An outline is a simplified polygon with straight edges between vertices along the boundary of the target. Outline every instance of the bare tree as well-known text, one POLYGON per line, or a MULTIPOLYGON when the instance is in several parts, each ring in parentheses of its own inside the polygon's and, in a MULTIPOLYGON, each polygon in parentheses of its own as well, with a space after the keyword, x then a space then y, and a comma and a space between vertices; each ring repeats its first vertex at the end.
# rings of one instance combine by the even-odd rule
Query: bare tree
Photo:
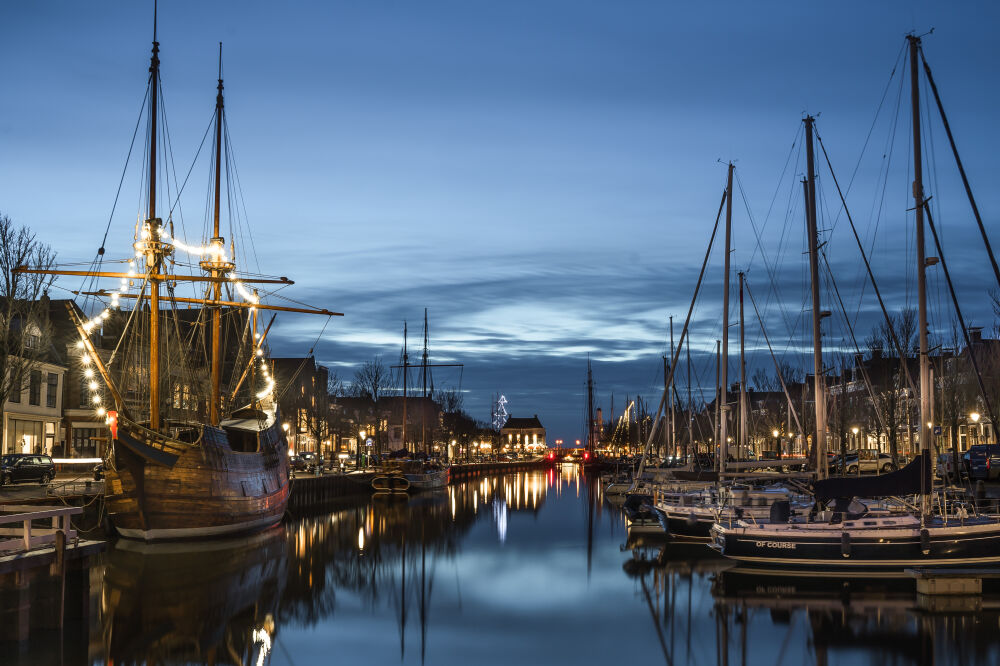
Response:
MULTIPOLYGON (((884 421, 884 431, 887 437, 894 467, 899 468, 899 428, 909 422, 908 385, 905 379, 906 365, 910 357, 916 333, 916 312, 911 308, 905 308, 898 313, 891 323, 884 321, 874 326, 871 333, 866 340, 866 344, 873 359, 882 355, 885 360, 872 366, 871 378, 875 395, 874 409, 880 411, 884 421), (893 331, 897 337, 903 356, 897 352, 893 339, 893 331)), ((882 421, 873 412, 868 425, 880 436, 883 432, 882 421)))
POLYGON ((53 276, 14 272, 15 268, 22 266, 50 269, 54 263, 55 253, 49 246, 38 241, 34 233, 26 226, 16 227, 8 216, 0 214, 0 317, 0 405, 4 404, 11 395, 24 389, 30 376, 30 369, 45 357, 51 344, 51 330, 48 322, 47 299, 42 299, 53 281, 53 276))
POLYGON ((373 360, 367 361, 355 373, 349 389, 353 397, 367 398, 377 404, 380 399, 385 396, 391 385, 391 378, 387 368, 382 361, 381 355, 377 355, 373 360))
POLYGON ((391 376, 380 355, 376 355, 374 359, 366 362, 355 373, 349 389, 353 397, 365 398, 371 401, 374 408, 376 429, 375 433, 376 447, 377 452, 381 452, 382 434, 382 419, 379 412, 379 402, 391 388, 391 376))
POLYGON ((329 372, 327 388, 328 395, 332 398, 337 398, 346 395, 346 391, 343 379, 341 378, 336 370, 333 370, 329 372))

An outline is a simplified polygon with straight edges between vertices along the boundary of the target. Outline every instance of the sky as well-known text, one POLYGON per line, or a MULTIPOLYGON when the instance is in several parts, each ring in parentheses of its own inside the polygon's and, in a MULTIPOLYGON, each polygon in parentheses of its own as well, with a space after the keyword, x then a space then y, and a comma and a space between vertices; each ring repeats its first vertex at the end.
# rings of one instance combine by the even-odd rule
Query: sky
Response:
MULTIPOLYGON (((179 197, 164 192, 163 202, 187 243, 205 240, 210 166, 200 145, 214 110, 219 41, 223 41, 227 123, 233 157, 235 213, 224 211, 224 223, 247 270, 295 279, 280 295, 346 313, 329 323, 310 316, 281 316, 270 337, 275 356, 314 355, 346 380, 368 359, 399 362, 404 320, 409 323, 411 360, 420 355, 424 307, 428 309, 431 362, 465 364, 433 371, 435 389, 461 388, 468 412, 485 422, 493 394, 506 395, 512 416, 538 415, 552 440, 583 437, 588 355, 593 364, 598 406, 620 415, 626 396, 658 402, 671 315, 678 339, 725 184, 726 162, 735 161, 732 270, 744 271, 777 356, 804 368, 809 348, 806 245, 800 180, 805 171, 801 118, 812 113, 890 309, 915 304, 909 94, 902 55, 906 32, 926 33, 923 43, 988 231, 996 234, 999 130, 990 113, 998 106, 996 29, 1000 11, 992 2, 701 3, 552 1, 290 2, 209 3, 162 0, 158 24, 164 104, 173 163, 164 179, 187 183, 179 197)), ((0 212, 35 230, 65 264, 91 261, 108 227, 108 258, 127 257, 142 196, 142 135, 128 154, 145 92, 152 28, 151 2, 6 1, 0 7, 0 212)), ((972 325, 993 327, 988 291, 995 284, 936 113, 925 110, 925 179, 965 315, 972 325)), ((820 228, 829 269, 823 277, 826 346, 849 350, 849 320, 861 345, 878 312, 830 173, 819 169, 820 228), (833 277, 848 316, 836 313, 833 277)), ((692 396, 713 391, 715 340, 722 336, 721 231, 691 323, 692 396)), ((929 273, 932 342, 949 346, 951 310, 939 269, 929 273)), ((747 322, 749 372, 771 364, 759 325, 747 322)), ((730 322, 737 321, 735 279, 730 322)), ((64 280, 59 297, 80 284, 64 280)), ((686 393, 686 365, 677 379, 686 393)))

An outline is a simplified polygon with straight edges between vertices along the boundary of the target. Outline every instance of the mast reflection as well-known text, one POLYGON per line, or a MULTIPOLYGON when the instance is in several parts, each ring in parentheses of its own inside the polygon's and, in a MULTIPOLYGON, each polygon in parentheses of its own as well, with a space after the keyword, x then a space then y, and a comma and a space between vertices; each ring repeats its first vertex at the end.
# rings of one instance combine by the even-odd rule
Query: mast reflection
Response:
MULTIPOLYGON (((266 663, 271 650, 282 650, 281 627, 311 627, 329 619, 348 597, 374 608, 390 609, 396 620, 401 658, 406 654, 408 631, 416 628, 422 662, 433 617, 433 591, 443 563, 455 561, 465 537, 477 522, 490 526, 499 542, 513 537, 518 514, 538 515, 549 493, 575 492, 586 481, 574 465, 566 468, 478 478, 437 491, 406 495, 382 495, 339 503, 320 514, 289 519, 279 528, 249 538, 146 546, 122 541, 107 555, 101 596, 102 618, 99 642, 108 661, 147 662, 266 663)), ((589 505, 600 514, 599 488, 589 505)), ((459 568, 454 565, 456 585, 459 568)))

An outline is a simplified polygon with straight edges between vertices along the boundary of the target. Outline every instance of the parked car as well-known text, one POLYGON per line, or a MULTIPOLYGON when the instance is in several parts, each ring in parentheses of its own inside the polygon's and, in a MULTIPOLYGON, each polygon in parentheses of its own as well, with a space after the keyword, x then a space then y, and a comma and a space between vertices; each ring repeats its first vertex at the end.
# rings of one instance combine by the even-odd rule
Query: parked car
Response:
MULTIPOLYGON (((846 475, 856 475, 860 473, 887 473, 897 470, 890 454, 882 453, 875 449, 863 449, 847 456, 844 460, 843 465, 846 475)), ((839 460, 837 464, 839 468, 839 460)))
POLYGON ((977 480, 991 480, 1000 478, 1000 445, 994 444, 978 444, 970 447, 969 452, 969 470, 970 478, 977 480))
POLYGON ((28 481, 36 481, 44 485, 49 483, 55 477, 55 466, 50 456, 42 454, 5 454, 0 461, 0 485, 4 485, 28 481))

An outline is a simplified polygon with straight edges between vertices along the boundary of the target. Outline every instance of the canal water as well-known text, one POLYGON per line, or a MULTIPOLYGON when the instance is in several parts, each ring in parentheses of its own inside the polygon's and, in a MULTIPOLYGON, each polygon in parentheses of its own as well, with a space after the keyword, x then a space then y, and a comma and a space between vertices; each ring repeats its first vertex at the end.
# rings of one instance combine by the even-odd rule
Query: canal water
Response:
POLYGON ((655 535, 631 534, 623 515, 575 465, 471 480, 435 493, 358 500, 307 516, 294 516, 282 526, 251 538, 186 545, 141 546, 122 541, 69 581, 65 592, 51 581, 32 579, 33 590, 5 588, 0 664, 156 663, 269 664, 421 664, 451 666, 507 664, 879 664, 1000 664, 1000 597, 989 596, 928 603, 917 598, 911 581, 832 581, 756 577, 731 569, 706 546, 666 541, 655 535), (50 619, 62 603, 67 609, 63 627, 50 619))

